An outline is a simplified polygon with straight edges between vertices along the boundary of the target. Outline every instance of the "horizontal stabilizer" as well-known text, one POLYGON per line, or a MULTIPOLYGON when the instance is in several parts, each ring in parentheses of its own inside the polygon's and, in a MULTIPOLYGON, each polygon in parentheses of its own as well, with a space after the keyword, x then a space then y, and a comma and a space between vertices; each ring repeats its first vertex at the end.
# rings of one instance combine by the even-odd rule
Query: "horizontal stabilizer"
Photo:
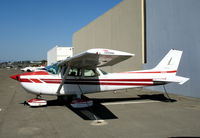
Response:
POLYGON ((166 81, 171 82, 177 82, 181 85, 188 81, 190 78, 183 77, 179 76, 169 76, 171 77, 167 77, 166 81))

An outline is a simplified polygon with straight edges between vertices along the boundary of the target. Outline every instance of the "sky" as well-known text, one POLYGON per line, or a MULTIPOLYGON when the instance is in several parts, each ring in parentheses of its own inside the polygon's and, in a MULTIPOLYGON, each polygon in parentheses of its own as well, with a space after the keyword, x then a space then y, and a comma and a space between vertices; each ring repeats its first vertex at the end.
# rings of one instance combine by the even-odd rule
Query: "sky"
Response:
POLYGON ((41 60, 46 59, 47 51, 57 45, 60 46, 72 46, 72 35, 80 29, 85 26, 104 13, 122 1, 123 0, 0 0, 0 62, 9 61, 34 60, 41 60))

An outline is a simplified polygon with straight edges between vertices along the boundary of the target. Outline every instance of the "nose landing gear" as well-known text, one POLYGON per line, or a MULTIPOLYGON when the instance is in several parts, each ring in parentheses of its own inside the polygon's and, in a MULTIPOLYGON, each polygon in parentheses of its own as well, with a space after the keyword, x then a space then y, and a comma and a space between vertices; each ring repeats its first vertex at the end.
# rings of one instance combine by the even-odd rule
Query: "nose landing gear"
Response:
POLYGON ((43 99, 41 99, 41 95, 37 95, 36 98, 35 98, 28 100, 28 102, 25 101, 24 104, 27 104, 31 107, 35 107, 46 106, 47 105, 47 101, 43 99))

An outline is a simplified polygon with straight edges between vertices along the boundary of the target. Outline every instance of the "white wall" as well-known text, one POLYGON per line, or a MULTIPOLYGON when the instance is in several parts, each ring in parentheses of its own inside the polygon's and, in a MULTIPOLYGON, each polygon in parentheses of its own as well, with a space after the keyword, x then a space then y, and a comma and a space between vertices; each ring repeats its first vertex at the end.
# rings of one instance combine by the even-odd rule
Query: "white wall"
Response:
POLYGON ((57 47, 54 47, 48 51, 47 54, 47 66, 48 66, 56 62, 57 62, 57 47))
POLYGON ((55 47, 49 50, 47 54, 47 65, 50 65, 59 61, 63 60, 72 56, 73 54, 73 48, 71 47, 63 47, 55 46, 55 47))
POLYGON ((73 52, 73 48, 71 47, 57 47, 57 61, 59 61, 63 60, 72 56, 73 52))

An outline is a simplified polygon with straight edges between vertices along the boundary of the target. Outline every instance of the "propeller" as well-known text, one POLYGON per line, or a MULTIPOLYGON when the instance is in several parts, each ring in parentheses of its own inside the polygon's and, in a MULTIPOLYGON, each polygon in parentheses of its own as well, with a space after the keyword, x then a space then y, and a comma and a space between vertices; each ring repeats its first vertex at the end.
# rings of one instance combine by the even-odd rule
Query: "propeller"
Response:
POLYGON ((28 105, 28 103, 29 102, 25 101, 23 102, 24 106, 28 105))

